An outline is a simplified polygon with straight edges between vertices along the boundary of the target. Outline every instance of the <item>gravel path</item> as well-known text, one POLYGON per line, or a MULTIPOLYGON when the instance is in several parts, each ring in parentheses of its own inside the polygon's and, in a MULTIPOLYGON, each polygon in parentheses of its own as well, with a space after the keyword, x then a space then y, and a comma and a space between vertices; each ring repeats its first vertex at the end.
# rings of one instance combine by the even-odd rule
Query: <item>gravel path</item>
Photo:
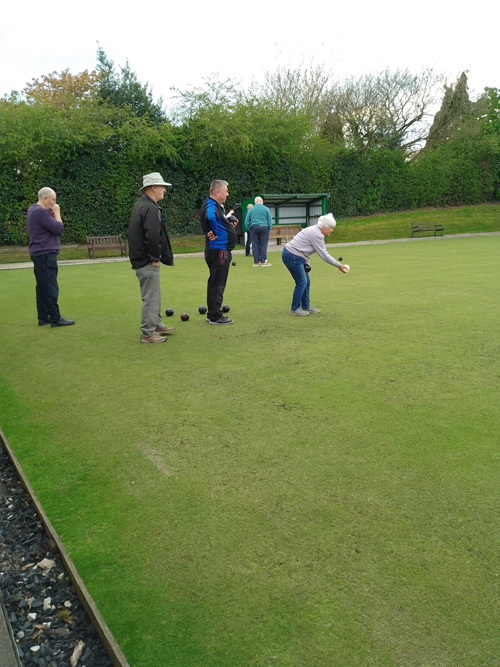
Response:
MULTIPOLYGON (((44 527, 37 514, 8 457, 4 447, 0 443, 0 592, 5 610, 6 622, 10 625, 22 666, 56 667, 67 666, 82 667, 111 667, 112 663, 84 609, 66 572, 58 553, 53 553, 44 527)), ((0 665, 4 664, 0 655, 0 665)))

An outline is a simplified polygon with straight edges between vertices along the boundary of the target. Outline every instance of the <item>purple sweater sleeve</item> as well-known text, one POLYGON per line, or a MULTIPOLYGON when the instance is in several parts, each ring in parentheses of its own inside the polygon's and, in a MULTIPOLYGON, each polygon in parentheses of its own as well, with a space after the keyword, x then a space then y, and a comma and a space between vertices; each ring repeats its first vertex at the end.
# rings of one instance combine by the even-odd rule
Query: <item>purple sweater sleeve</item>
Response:
POLYGON ((31 256, 35 256, 52 252, 58 253, 60 249, 60 238, 64 230, 63 223, 55 220, 51 213, 36 203, 28 209, 27 218, 27 225, 29 240, 29 251, 31 256))

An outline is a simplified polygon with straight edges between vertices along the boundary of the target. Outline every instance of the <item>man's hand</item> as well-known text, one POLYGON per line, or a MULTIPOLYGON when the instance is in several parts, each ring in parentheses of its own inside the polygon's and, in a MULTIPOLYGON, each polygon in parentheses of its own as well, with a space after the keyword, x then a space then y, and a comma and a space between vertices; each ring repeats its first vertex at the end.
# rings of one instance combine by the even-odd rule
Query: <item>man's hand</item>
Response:
POLYGON ((207 234, 208 239, 212 241, 216 239, 217 237, 211 229, 207 234))
POLYGON ((60 211, 60 207, 59 204, 55 203, 52 207, 50 211, 50 212, 57 221, 62 222, 60 211))
POLYGON ((156 267, 159 267, 160 265, 160 261, 156 262, 152 262, 152 265, 156 267))

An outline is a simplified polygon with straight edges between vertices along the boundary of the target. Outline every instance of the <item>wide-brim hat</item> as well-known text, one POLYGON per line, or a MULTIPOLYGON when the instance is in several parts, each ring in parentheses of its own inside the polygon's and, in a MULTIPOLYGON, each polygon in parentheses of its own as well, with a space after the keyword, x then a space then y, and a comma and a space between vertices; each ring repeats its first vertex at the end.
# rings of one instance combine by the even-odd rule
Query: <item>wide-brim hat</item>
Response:
POLYGON ((156 185, 171 186, 171 183, 165 182, 163 178, 159 172, 154 172, 143 176, 143 185, 138 192, 141 192, 147 187, 156 185))

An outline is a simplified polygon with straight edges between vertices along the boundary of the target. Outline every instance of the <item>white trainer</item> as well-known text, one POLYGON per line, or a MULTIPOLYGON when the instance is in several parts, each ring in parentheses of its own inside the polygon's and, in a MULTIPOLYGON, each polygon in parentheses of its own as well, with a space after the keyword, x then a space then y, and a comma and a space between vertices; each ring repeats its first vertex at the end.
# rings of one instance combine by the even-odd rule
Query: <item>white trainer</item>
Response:
POLYGON ((291 309, 290 314, 290 315, 295 316, 305 316, 309 315, 309 311, 305 310, 301 309, 303 308, 299 308, 295 310, 291 309))

